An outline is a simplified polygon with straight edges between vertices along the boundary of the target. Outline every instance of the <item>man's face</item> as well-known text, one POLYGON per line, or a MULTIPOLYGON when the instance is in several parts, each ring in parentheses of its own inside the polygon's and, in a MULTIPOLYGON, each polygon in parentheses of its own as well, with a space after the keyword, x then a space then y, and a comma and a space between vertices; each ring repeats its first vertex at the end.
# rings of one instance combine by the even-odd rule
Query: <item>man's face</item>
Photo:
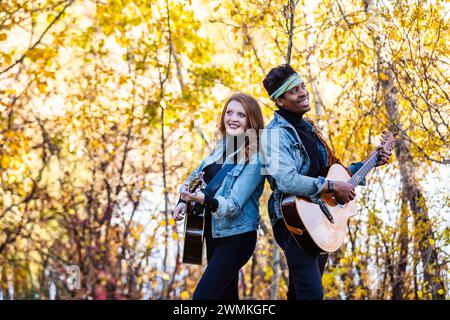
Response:
POLYGON ((277 106, 285 109, 292 112, 304 114, 306 112, 310 110, 309 98, 309 94, 304 83, 303 80, 300 84, 285 92, 283 97, 277 99, 276 102, 277 106))

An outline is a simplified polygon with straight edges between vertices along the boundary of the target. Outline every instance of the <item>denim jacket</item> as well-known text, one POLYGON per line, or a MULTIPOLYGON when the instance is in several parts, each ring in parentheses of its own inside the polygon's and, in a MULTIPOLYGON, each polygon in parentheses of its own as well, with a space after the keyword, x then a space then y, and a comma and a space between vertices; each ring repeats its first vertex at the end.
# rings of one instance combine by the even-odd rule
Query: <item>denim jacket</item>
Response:
MULTIPOLYGON (((254 155, 247 164, 243 163, 238 163, 228 172, 221 185, 215 194, 214 198, 218 200, 219 205, 217 211, 211 212, 212 216, 212 224, 211 229, 213 238, 220 238, 240 234, 250 231, 257 230, 260 217, 259 212, 259 199, 263 191, 264 185, 264 177, 261 173, 261 163, 259 160, 259 155, 254 155)), ((219 144, 211 154, 203 160, 198 168, 192 172, 192 173, 181 187, 180 192, 189 181, 199 172, 209 165, 215 162, 222 156, 223 152, 224 144, 219 144)), ((225 163, 231 162, 227 159, 225 163)))
MULTIPOLYGON (((281 198, 282 194, 291 194, 308 197, 314 201, 318 199, 326 181, 324 177, 320 176, 317 178, 306 176, 310 165, 310 160, 306 150, 293 126, 281 116, 275 113, 274 118, 265 128, 261 138, 261 150, 262 160, 264 164, 264 173, 269 176, 267 177, 273 192, 269 199, 268 208, 269 216, 273 226, 278 219, 282 218, 281 209, 281 198)), ((317 135, 318 139, 318 146, 320 162, 321 167, 325 167, 335 163, 340 163, 332 151, 325 142, 320 132, 310 120, 303 120, 311 131, 317 135)), ((347 170, 351 176, 362 167, 363 162, 357 162, 350 165, 347 170)), ((360 184, 365 186, 365 179, 360 184)))

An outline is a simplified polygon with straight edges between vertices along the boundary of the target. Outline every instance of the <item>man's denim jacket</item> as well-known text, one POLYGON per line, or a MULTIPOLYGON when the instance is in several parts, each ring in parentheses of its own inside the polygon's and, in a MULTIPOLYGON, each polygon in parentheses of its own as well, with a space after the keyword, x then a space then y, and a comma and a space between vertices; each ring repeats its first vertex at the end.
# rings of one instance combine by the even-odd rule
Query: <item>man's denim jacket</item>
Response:
MULTIPOLYGON (((320 176, 317 178, 306 176, 310 165, 310 160, 306 150, 293 126, 279 114, 275 113, 274 118, 265 128, 261 138, 261 150, 262 160, 264 164, 264 174, 266 174, 273 192, 270 197, 268 205, 268 211, 273 226, 278 219, 282 218, 281 209, 281 200, 282 194, 292 194, 302 196, 309 197, 314 201, 318 199, 326 181, 324 177, 320 176)), ((318 136, 318 147, 320 154, 320 162, 321 167, 325 167, 335 163, 340 163, 331 149, 327 146, 320 132, 311 121, 303 119, 310 130, 318 136)), ((361 161, 350 165, 347 169, 350 175, 354 174, 363 164, 361 161)), ((365 181, 361 181, 361 185, 365 185, 365 181)))
MULTIPOLYGON (((213 238, 218 238, 235 235, 250 231, 257 230, 260 217, 259 212, 259 200, 264 188, 264 177, 261 173, 261 164, 259 155, 255 154, 247 164, 243 163, 238 163, 228 172, 221 185, 215 194, 214 198, 218 200, 219 205, 217 211, 211 212, 212 218, 212 234, 213 238)), ((219 143, 211 154, 203 160, 198 168, 192 172, 192 173, 181 187, 180 192, 184 187, 193 177, 207 166, 215 162, 223 156, 224 143, 219 143)), ((231 162, 227 159, 225 163, 231 162)), ((228 159, 232 158, 232 153, 228 159)))

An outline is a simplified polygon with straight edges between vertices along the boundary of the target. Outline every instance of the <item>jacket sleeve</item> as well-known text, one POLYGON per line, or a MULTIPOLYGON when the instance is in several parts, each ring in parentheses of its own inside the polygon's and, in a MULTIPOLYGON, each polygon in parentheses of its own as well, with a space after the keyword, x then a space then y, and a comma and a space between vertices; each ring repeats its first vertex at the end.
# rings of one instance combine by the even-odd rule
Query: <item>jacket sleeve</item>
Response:
MULTIPOLYGON (((362 162, 357 162, 350 164, 347 169, 351 174, 352 175, 353 175, 365 164, 362 162)), ((366 186, 366 179, 364 178, 359 184, 359 185, 364 186, 366 186)))
POLYGON ((245 166, 240 174, 236 179, 228 195, 222 196, 217 194, 214 198, 218 200, 218 207, 216 211, 211 213, 217 218, 231 218, 241 214, 242 208, 252 195, 254 192, 258 192, 262 193, 264 180, 264 177, 261 173, 261 165, 259 161, 255 162, 251 162, 245 166))
POLYGON ((264 162, 265 174, 272 176, 281 192, 287 194, 303 196, 312 198, 317 196, 322 190, 326 181, 324 177, 313 178, 301 174, 297 172, 296 164, 294 155, 288 143, 284 143, 281 141, 287 141, 285 130, 279 129, 265 129, 263 133, 261 141, 262 147, 262 153, 264 162))

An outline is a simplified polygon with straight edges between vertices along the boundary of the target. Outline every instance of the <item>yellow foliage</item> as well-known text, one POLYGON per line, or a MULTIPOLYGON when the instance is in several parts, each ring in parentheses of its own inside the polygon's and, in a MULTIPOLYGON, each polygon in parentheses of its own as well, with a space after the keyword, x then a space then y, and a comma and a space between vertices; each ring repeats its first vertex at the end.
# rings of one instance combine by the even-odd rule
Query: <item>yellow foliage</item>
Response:
MULTIPOLYGON (((2 72, 17 60, 17 66, 0 75, 0 168, 0 205, 15 203, 11 216, 0 215, 0 246, 6 231, 23 229, 27 235, 35 225, 55 233, 52 237, 30 234, 27 251, 44 252, 61 260, 78 259, 86 272, 101 264, 113 274, 115 265, 150 267, 148 259, 140 254, 143 229, 136 221, 124 226, 123 219, 128 210, 121 200, 126 192, 136 195, 149 189, 150 225, 145 222, 148 252, 164 250, 169 264, 176 246, 163 247, 165 233, 146 229, 169 227, 173 232, 169 242, 178 244, 184 234, 175 232, 176 222, 158 213, 165 200, 161 182, 163 165, 169 197, 175 200, 175 187, 199 161, 191 150, 205 146, 211 141, 223 103, 231 92, 239 90, 252 94, 260 101, 267 124, 272 117, 274 107, 262 85, 263 76, 274 66, 285 62, 288 34, 273 26, 287 26, 280 1, 267 5, 265 1, 168 1, 151 1, 123 1, 97 2, 92 10, 81 1, 76 3, 47 31, 41 43, 31 50, 29 41, 16 39, 13 30, 21 30, 25 39, 37 40, 39 35, 58 14, 57 2, 42 2, 36 7, 28 2, 19 7, 17 1, 7 0, 1 3, 10 16, 0 33, 2 72), (113 222, 104 221, 99 212, 112 212, 113 222), (30 29, 23 17, 29 17, 35 25, 30 29), (45 114, 50 109, 61 111, 61 115, 45 114), (22 216, 29 225, 17 228, 22 216), (68 21, 78 28, 66 28, 68 21), (123 261, 118 261, 117 252, 121 252, 123 261), (122 232, 130 225, 130 234, 122 232), (32 192, 33 180, 38 188, 32 192), (26 203, 21 202, 29 192, 26 203), (167 23, 170 18, 170 35, 167 23)), ((447 156, 448 126, 448 83, 446 59, 448 55, 449 27, 441 5, 418 7, 414 2, 407 8, 392 0, 388 8, 366 12, 352 1, 343 0, 342 4, 351 27, 347 27, 334 1, 315 1, 311 24, 321 28, 306 28, 303 15, 296 15, 295 26, 303 31, 295 33, 291 63, 306 78, 312 104, 323 99, 325 112, 315 118, 323 122, 333 149, 345 164, 358 161, 370 152, 383 126, 396 125, 408 139, 414 161, 411 170, 425 183, 438 162, 447 156), (393 82, 399 120, 388 119, 385 81, 393 82), (299 48, 307 48, 307 55, 298 54, 299 48), (426 167, 426 175, 415 169, 426 167), (311 49, 309 39, 315 39, 311 49)), ((386 272, 387 259, 400 255, 398 217, 403 211, 409 215, 408 230, 425 230, 431 223, 418 226, 411 211, 397 208, 397 202, 406 202, 401 185, 405 177, 393 158, 389 165, 368 176, 372 181, 361 193, 361 217, 355 251, 364 250, 367 254, 351 254, 348 247, 338 254, 322 278, 328 298, 352 293, 354 298, 381 297, 370 288, 356 288, 355 270, 349 264, 357 264, 361 271, 359 280, 366 285, 372 281, 369 270, 374 266, 386 272), (380 177, 387 179, 385 186, 380 183, 380 177)), ((277 271, 271 267, 271 236, 264 235, 258 245, 254 285, 266 287, 277 271)), ((183 265, 177 271, 190 276, 183 280, 181 299, 187 299, 202 270, 183 265)), ((428 190, 419 203, 420 209, 443 207, 437 190, 428 190)), ((25 253, 13 242, 4 259, 26 260, 25 253)), ((416 268, 418 273, 404 278, 406 288, 412 288, 412 279, 424 279, 424 268, 416 268)), ((434 239, 424 239, 433 247, 437 241, 445 247, 449 242, 436 231, 434 239)), ((267 216, 268 185, 261 200, 261 215, 267 216)), ((29 295, 32 290, 14 282, 18 297, 29 295)), ((435 286, 425 283, 418 295, 423 300, 435 286)), ((135 270, 149 278, 153 289, 159 288, 156 275, 135 270)), ((407 254, 408 273, 413 270, 414 256, 407 254)), ((29 278, 40 279, 43 271, 33 271, 29 278)), ((422 250, 422 239, 409 244, 422 250)), ((381 288, 378 277, 372 287, 381 288)), ((316 113, 312 109, 308 115, 314 118, 316 113)), ((172 274, 162 274, 167 280, 172 274)), ((444 288, 437 293, 445 295, 444 288)))
POLYGON ((17 176, 14 174, 8 174, 8 178, 7 182, 10 184, 15 183, 13 182, 17 181, 17 176))
POLYGON ((266 281, 271 279, 273 276, 273 268, 271 266, 268 266, 264 267, 264 273, 265 271, 264 278, 266 281))
POLYGON ((38 85, 38 89, 40 93, 46 93, 47 89, 47 85, 44 83, 39 83, 38 85))
POLYGON ((2 157, 1 163, 1 167, 4 169, 10 168, 9 167, 9 166, 11 162, 12 159, 10 157, 6 156, 2 157))
POLYGON ((389 78, 385 73, 381 72, 380 71, 379 78, 381 81, 388 81, 389 79, 389 78))
POLYGON ((188 292, 187 291, 183 291, 180 295, 181 299, 185 300, 189 299, 189 295, 190 296, 188 292))

